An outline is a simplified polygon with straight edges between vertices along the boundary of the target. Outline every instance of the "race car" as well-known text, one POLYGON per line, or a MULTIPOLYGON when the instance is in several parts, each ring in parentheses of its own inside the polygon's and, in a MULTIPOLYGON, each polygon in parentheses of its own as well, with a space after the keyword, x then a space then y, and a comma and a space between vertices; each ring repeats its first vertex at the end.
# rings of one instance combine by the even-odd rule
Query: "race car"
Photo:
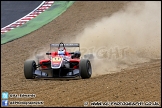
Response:
POLYGON ((92 74, 92 70, 90 60, 88 59, 81 59, 80 46, 80 44, 78 43, 67 43, 65 44, 61 42, 62 43, 56 44, 50 44, 50 51, 45 54, 49 56, 49 58, 47 59, 38 60, 38 61, 37 65, 36 62, 33 60, 26 60, 24 63, 24 75, 26 79, 43 78, 80 78, 85 79, 90 78, 92 74), (79 51, 69 52, 67 51, 65 47, 79 47, 79 51), (52 51, 51 49, 54 47, 58 47, 57 51, 52 51))

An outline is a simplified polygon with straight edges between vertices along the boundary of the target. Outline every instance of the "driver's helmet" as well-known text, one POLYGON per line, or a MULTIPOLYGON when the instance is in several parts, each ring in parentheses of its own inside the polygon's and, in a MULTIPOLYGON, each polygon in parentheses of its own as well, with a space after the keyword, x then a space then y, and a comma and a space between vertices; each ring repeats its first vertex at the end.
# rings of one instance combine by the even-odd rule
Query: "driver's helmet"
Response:
POLYGON ((58 55, 65 55, 65 49, 61 48, 58 50, 58 55))

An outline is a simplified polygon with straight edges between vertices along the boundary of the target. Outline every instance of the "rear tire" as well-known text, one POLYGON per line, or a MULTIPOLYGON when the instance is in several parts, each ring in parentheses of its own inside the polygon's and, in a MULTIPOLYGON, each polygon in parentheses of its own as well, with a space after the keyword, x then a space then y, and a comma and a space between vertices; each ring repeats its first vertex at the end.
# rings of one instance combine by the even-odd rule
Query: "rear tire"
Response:
POLYGON ((36 68, 36 62, 33 60, 26 60, 24 63, 24 74, 26 79, 34 79, 33 73, 35 72, 36 68))
POLYGON ((90 61, 87 59, 81 59, 79 64, 79 68, 80 74, 82 78, 83 79, 90 78, 92 74, 92 70, 90 61))

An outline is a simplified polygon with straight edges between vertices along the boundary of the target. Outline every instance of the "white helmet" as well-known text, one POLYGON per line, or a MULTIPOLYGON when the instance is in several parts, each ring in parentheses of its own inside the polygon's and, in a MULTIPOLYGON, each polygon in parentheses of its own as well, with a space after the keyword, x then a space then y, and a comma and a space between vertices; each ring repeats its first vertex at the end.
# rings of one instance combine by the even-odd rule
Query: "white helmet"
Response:
POLYGON ((65 55, 65 49, 61 48, 58 50, 58 55, 65 55))

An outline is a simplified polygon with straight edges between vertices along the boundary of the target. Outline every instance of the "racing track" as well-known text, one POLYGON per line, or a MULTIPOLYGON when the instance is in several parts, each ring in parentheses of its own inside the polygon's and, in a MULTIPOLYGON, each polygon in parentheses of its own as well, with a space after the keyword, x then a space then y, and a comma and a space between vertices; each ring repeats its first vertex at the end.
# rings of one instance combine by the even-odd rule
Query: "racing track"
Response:
POLYGON ((1 1, 2 6, 1 9, 1 28, 2 28, 8 25, 21 18, 28 14, 32 11, 42 3, 42 1, 37 1, 33 3, 33 1, 15 1, 11 3, 11 1, 1 1), (11 8, 6 8, 9 7, 11 8))
POLYGON ((28 58, 35 49, 41 47, 48 47, 50 43, 59 43, 63 37, 64 38, 68 39, 64 42, 68 42, 72 38, 79 32, 83 30, 85 25, 86 24, 105 16, 109 16, 113 13, 121 9, 127 2, 105 2, 77 2, 72 5, 69 9, 55 20, 32 33, 26 36, 16 40, 0 46, 2 47, 1 55, 1 63, 2 69, 1 73, 2 83, 2 91, 7 91, 10 93, 27 93, 36 94, 36 98, 12 99, 11 98, 8 100, 21 100, 25 101, 29 100, 34 101, 44 101, 44 106, 82 106, 85 101, 93 102, 91 101, 153 101, 151 102, 158 101, 161 103, 161 60, 155 60, 137 65, 136 64, 136 68, 128 68, 118 73, 111 74, 94 77, 90 79, 84 80, 83 79, 79 80, 62 81, 58 80, 25 80, 23 73, 23 65, 24 61, 28 58))

